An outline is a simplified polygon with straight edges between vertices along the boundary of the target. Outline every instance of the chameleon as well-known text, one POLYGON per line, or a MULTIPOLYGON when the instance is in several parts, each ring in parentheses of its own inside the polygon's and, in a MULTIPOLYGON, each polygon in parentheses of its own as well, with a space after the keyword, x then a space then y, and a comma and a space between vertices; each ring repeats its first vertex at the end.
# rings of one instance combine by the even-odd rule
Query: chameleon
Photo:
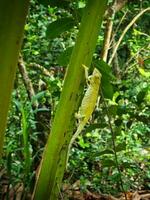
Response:
POLYGON ((99 69, 94 68, 93 72, 88 78, 88 73, 87 68, 84 64, 83 67, 85 68, 85 72, 86 80, 88 80, 88 86, 84 96, 82 100, 81 105, 79 108, 78 114, 77 112, 75 115, 77 119, 78 117, 79 121, 78 127, 76 131, 72 137, 69 144, 68 149, 68 156, 67 161, 68 163, 69 154, 71 147, 74 142, 83 129, 84 127, 87 123, 94 110, 96 102, 97 102, 98 94, 99 94, 99 90, 101 82, 101 73, 97 70, 99 69))

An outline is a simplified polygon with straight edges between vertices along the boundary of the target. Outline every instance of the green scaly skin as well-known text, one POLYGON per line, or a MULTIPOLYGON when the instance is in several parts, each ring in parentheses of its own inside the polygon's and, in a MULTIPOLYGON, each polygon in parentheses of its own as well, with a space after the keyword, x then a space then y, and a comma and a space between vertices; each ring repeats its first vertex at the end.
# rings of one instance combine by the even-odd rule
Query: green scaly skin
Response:
POLYGON ((83 129, 85 125, 86 125, 92 114, 94 110, 97 100, 99 92, 99 90, 101 82, 101 73, 95 68, 92 74, 88 79, 88 83, 89 82, 87 90, 84 96, 80 107, 79 110, 78 115, 77 113, 77 118, 79 118, 79 124, 77 130, 71 139, 70 143, 69 144, 67 160, 66 164, 67 164, 69 157, 69 153, 72 145, 83 129))

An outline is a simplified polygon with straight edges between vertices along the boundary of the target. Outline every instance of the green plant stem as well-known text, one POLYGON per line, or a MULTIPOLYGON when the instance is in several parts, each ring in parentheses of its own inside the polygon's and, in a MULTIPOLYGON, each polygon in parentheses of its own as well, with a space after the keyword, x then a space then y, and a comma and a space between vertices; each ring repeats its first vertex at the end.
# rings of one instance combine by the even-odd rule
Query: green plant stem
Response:
POLYGON ((114 153, 115 162, 117 170, 118 170, 120 181, 120 188, 122 192, 123 192, 125 196, 125 200, 127 200, 126 191, 125 193, 124 186, 122 176, 122 175, 119 165, 117 153, 116 149, 115 134, 113 130, 112 124, 111 121, 111 117, 108 110, 108 106, 105 100, 104 96, 102 92, 102 89, 101 91, 101 95, 103 99, 104 104, 106 111, 108 119, 108 122, 112 137, 112 145, 114 153))
POLYGON ((30 169, 31 165, 31 156, 30 151, 29 136, 29 127, 28 116, 27 109, 26 111, 23 107, 23 105, 21 105, 22 121, 21 119, 22 129, 23 140, 24 146, 23 151, 25 162, 25 179, 24 181, 26 184, 29 178, 30 169))
POLYGON ((38 177, 33 196, 33 199, 37 200, 46 199, 54 200, 58 199, 58 195, 61 187, 61 183, 63 176, 65 168, 66 162, 66 157, 68 150, 68 145, 70 141, 73 130, 74 114, 80 99, 79 93, 80 95, 83 91, 83 86, 85 82, 84 74, 84 70, 81 65, 83 64, 89 67, 91 63, 93 54, 95 48, 98 35, 104 12, 106 8, 107 0, 88 0, 82 19, 77 39, 69 64, 63 88, 61 95, 59 104, 56 112, 53 124, 49 138, 44 152, 38 177))
POLYGON ((0 157, 1 159, 4 139, 4 134, 7 120, 7 116, 11 94, 12 89, 16 70, 17 62, 19 54, 21 44, 23 33, 25 21, 29 5, 29 0, 4 0, 0 1, 0 157))

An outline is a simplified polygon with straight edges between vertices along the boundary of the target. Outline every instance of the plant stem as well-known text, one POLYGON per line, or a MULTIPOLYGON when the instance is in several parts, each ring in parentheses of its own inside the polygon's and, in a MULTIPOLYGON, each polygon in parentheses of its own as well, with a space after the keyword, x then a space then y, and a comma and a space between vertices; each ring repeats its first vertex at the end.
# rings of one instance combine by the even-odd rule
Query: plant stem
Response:
POLYGON ((65 80, 58 107, 55 116, 51 132, 44 152, 40 170, 39 169, 39 174, 33 195, 33 199, 37 200, 46 199, 54 200, 58 199, 59 192, 59 188, 61 188, 61 183, 63 176, 65 168, 66 161, 66 157, 68 150, 68 145, 70 141, 73 130, 74 119, 74 114, 77 109, 80 97, 83 92, 83 87, 85 82, 83 64, 89 67, 91 63, 93 54, 96 44, 101 22, 106 8, 107 0, 88 0, 82 19, 77 39, 69 64, 65 80))
POLYGON ((109 66, 111 64, 117 51, 120 44, 122 40, 127 32, 131 27, 139 18, 140 17, 145 13, 145 12, 150 11, 150 7, 147 8, 143 10, 134 17, 131 21, 126 27, 123 31, 119 39, 116 44, 114 49, 113 50, 112 54, 108 62, 109 66))
POLYGON ((3 1, 4 0, 0 1, 0 157, 1 159, 4 139, 4 134, 7 120, 7 116, 11 94, 12 89, 15 76, 16 68, 22 39, 25 21, 29 5, 29 0, 7 0, 3 1))

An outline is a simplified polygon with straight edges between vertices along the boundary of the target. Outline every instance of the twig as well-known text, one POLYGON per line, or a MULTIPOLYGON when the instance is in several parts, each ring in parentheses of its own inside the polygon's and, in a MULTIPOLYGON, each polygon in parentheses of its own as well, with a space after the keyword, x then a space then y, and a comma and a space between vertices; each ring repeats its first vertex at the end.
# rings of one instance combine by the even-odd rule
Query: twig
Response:
POLYGON ((109 48, 110 50, 111 41, 110 41, 112 36, 113 24, 113 20, 115 16, 115 13, 119 11, 125 4, 128 1, 126 0, 113 0, 113 1, 109 6, 107 10, 107 14, 106 14, 105 18, 107 18, 106 22, 106 26, 105 30, 104 39, 103 47, 101 56, 104 61, 107 61, 108 54, 109 48))
POLYGON ((150 10, 150 6, 149 8, 147 8, 143 10, 137 15, 132 19, 132 20, 126 27, 122 33, 117 43, 116 44, 111 57, 109 60, 108 64, 110 65, 112 63, 112 59, 113 60, 116 53, 121 42, 123 38, 126 33, 131 27, 138 19, 139 17, 145 13, 145 12, 150 10))
POLYGON ((117 169, 120 176, 120 181, 121 189, 125 196, 125 199, 127 200, 126 192, 125 192, 123 184, 122 175, 119 165, 118 159, 116 151, 116 149, 115 136, 111 122, 111 117, 109 113, 107 104, 104 97, 102 90, 101 91, 101 95, 103 99, 104 105, 105 106, 108 119, 108 122, 110 129, 112 137, 112 142, 114 153, 115 160, 116 166, 117 169))
MULTIPOLYGON (((28 75, 28 73, 25 66, 23 59, 21 54, 20 53, 18 64, 18 68, 21 75, 23 79, 23 82, 27 91, 29 99, 31 100, 34 95, 35 97, 35 94, 33 86, 31 81, 28 75)), ((34 105, 37 109, 38 105, 38 103, 39 102, 35 101, 34 105)))
POLYGON ((36 63, 30 63, 29 66, 31 67, 35 67, 39 69, 41 71, 42 71, 43 74, 50 77, 52 74, 48 71, 50 70, 48 70, 41 65, 36 63))
MULTIPOLYGON (((121 25, 127 14, 127 11, 126 11, 119 22, 119 23, 116 28, 114 32, 113 30, 113 35, 110 42, 110 48, 113 48, 111 46, 113 42, 113 41, 116 36, 121 25)), ((113 43, 113 45, 114 45, 114 44, 113 43)))

